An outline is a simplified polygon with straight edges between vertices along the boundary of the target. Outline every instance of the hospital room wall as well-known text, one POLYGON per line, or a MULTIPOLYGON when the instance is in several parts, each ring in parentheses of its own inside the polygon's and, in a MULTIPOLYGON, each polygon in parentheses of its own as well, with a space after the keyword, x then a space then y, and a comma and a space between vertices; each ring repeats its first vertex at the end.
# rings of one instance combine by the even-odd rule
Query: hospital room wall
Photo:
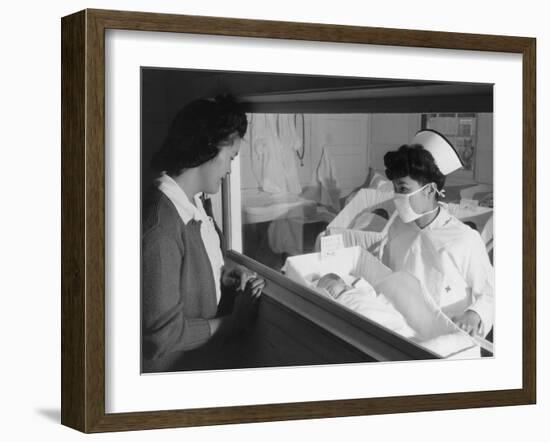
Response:
POLYGON ((492 186, 493 184, 493 113, 476 113, 475 135, 475 157, 473 165, 473 170, 459 169, 446 177, 446 188, 456 186, 462 187, 466 185, 485 184, 492 186))
MULTIPOLYGON (((421 114, 372 114, 369 123, 369 166, 383 174, 384 170, 383 158, 386 152, 394 150, 403 144, 409 143, 415 134, 421 127, 421 114)), ((461 170, 450 175, 447 179, 447 185, 482 184, 493 185, 493 113, 477 113, 477 133, 476 154, 473 173, 461 170)))
POLYGON ((383 159, 384 155, 389 151, 397 149, 401 145, 409 143, 413 136, 421 127, 421 114, 372 114, 369 123, 369 167, 383 174, 385 169, 383 159))
MULTIPOLYGON (((303 123, 306 142, 302 167, 297 157, 299 179, 303 189, 313 184, 317 167, 324 147, 329 152, 337 174, 341 197, 345 197, 354 189, 364 184, 368 176, 369 167, 384 174, 383 157, 385 153, 409 142, 421 126, 421 114, 305 114, 303 121, 297 118, 298 132, 301 133, 303 123)), ((144 93, 142 97, 143 116, 142 151, 142 187, 146 188, 155 176, 148 166, 152 153, 159 148, 167 131, 169 123, 178 109, 178 105, 197 97, 188 94, 200 95, 203 91, 185 88, 173 89, 170 93, 165 81, 158 81, 153 72, 144 77, 144 93)), ((478 143, 476 151, 476 163, 474 176, 453 176, 448 179, 448 184, 459 183, 478 183, 493 184, 493 113, 478 114, 478 143)), ((250 149, 244 144, 240 154, 241 172, 241 189, 259 189, 257 179, 252 175, 250 149)), ((213 197, 213 207, 216 219, 221 223, 221 192, 213 197)))
POLYGON ((368 168, 368 128, 369 114, 342 114, 320 115, 311 115, 311 134, 308 145, 311 157, 310 165, 312 169, 309 174, 300 176, 306 179, 309 177, 318 178, 318 168, 324 149, 328 155, 329 160, 333 167, 341 198, 347 195, 365 182, 368 168))
MULTIPOLYGON (((367 168, 367 156, 368 114, 304 114, 302 120, 300 113, 296 120, 298 133, 305 137, 305 147, 298 154, 303 155, 302 161, 296 156, 296 162, 300 184, 304 192, 310 186, 314 186, 317 180, 317 171, 324 149, 329 157, 329 161, 335 172, 341 194, 344 196, 365 181, 367 168)), ((241 164, 241 190, 259 189, 261 186, 253 172, 251 152, 249 144, 243 144, 239 155, 241 164)))
POLYGON ((493 184, 493 160, 494 156, 493 135, 493 113, 481 113, 477 115, 477 144, 475 164, 475 170, 474 177, 476 182, 491 185, 493 184))
MULTIPOLYGON (((369 167, 384 173, 383 157, 385 153, 409 142, 421 126, 421 114, 305 114, 304 119, 305 149, 303 153, 303 165, 298 167, 300 183, 304 189, 315 183, 317 170, 323 149, 327 149, 338 179, 341 196, 344 197, 357 187, 363 185, 368 177, 369 167)), ((244 144, 240 154, 241 168, 241 189, 259 189, 259 182, 252 172, 250 147, 244 144)), ((302 120, 298 118, 297 122, 301 133, 302 120)))

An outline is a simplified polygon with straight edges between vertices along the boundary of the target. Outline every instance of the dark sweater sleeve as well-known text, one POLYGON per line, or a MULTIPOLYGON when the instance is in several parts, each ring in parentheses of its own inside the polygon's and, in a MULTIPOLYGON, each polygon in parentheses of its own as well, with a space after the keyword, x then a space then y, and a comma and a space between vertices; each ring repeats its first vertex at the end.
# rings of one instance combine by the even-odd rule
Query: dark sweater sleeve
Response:
POLYGON ((181 290, 181 274, 184 255, 183 244, 175 239, 174 235, 158 226, 146 232, 142 240, 142 310, 143 356, 147 359, 154 359, 175 351, 184 351, 193 349, 200 346, 209 340, 211 333, 207 319, 186 317, 181 290))

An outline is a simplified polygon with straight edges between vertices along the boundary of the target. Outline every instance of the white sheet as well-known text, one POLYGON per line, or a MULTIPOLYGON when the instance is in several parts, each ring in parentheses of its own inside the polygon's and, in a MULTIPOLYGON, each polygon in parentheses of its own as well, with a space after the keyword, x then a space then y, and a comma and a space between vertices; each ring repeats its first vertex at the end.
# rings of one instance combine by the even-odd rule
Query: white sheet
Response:
POLYGON ((294 194, 288 193, 273 194, 257 190, 244 190, 241 195, 242 205, 242 221, 244 224, 270 221, 283 218, 301 218, 314 216, 316 209, 316 203, 310 200, 294 194))
POLYGON ((395 207, 392 200, 393 196, 393 192, 386 192, 374 189, 360 189, 352 199, 340 212, 328 226, 329 229, 336 228, 347 229, 351 229, 354 221, 358 215, 367 211, 373 212, 376 209, 383 209, 391 216, 395 210, 395 207))
POLYGON ((360 314, 382 326, 407 338, 412 338, 416 336, 415 332, 409 325, 401 313, 395 309, 391 303, 382 295, 377 295, 375 290, 371 286, 367 287, 363 286, 350 289, 340 295, 340 296, 334 301, 360 314))
POLYGON ((408 323, 416 332, 415 340, 419 343, 445 357, 451 356, 469 349, 476 348, 475 353, 479 357, 479 348, 473 338, 463 331, 446 316, 436 304, 428 293, 423 291, 418 279, 406 272, 394 272, 375 286, 377 292, 382 293, 400 313, 404 316, 408 323))
POLYGON ((340 197, 340 186, 339 179, 332 154, 328 148, 324 147, 322 150, 321 156, 311 181, 318 184, 320 192, 319 203, 335 211, 339 211, 341 207, 339 199, 340 197))
POLYGON ((356 246, 337 250, 325 259, 318 253, 289 257, 282 269, 290 279, 315 290, 314 281, 327 273, 337 273, 349 284, 351 277, 361 277, 375 289, 371 291, 366 285, 345 292, 335 301, 360 314, 438 354, 442 357, 480 357, 480 349, 476 342, 449 319, 423 289, 415 277, 405 272, 393 272, 364 248, 356 246))
MULTIPOLYGON (((387 230, 395 214, 395 207, 392 200, 393 196, 393 192, 389 192, 366 188, 359 190, 351 200, 330 223, 327 228, 325 233, 330 235, 339 233, 343 234, 344 242, 345 247, 359 246, 363 248, 376 256, 379 256, 379 246, 386 235, 387 230), (372 212, 378 209, 382 209, 389 215, 390 219, 386 220, 382 217, 372 212)), ((314 248, 318 250, 318 242, 314 248)))
POLYGON ((493 243, 493 209, 491 208, 481 206, 475 207, 461 207, 460 204, 450 203, 446 205, 449 212, 463 222, 467 222, 470 221, 475 224, 477 230, 480 234, 486 246, 487 250, 491 250, 493 243))

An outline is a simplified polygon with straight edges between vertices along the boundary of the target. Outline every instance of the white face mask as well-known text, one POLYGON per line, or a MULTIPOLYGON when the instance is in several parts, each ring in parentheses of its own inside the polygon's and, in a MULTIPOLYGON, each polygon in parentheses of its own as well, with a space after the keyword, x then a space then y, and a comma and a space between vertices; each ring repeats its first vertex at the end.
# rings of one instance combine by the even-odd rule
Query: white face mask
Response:
POLYGON ((406 194, 395 193, 393 200, 397 211, 399 216, 404 223, 409 223, 419 218, 424 215, 435 212, 438 208, 438 207, 423 213, 419 213, 415 212, 410 203, 410 197, 415 194, 419 192, 431 183, 429 183, 410 193, 406 194))

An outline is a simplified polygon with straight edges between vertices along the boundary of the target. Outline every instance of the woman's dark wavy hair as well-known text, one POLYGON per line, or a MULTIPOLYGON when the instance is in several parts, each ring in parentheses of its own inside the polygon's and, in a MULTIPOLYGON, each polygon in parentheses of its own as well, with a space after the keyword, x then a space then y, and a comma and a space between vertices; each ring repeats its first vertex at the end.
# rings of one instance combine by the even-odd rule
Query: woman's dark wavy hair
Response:
POLYGON ((242 139, 247 129, 247 118, 241 106, 229 95, 217 96, 214 100, 201 99, 190 102, 180 110, 174 119, 162 146, 154 155, 151 162, 151 167, 158 172, 166 171, 171 176, 178 175, 184 169, 196 167, 216 157, 219 151, 218 145, 229 138, 232 134, 237 133, 242 139))
POLYGON ((408 176, 423 185, 434 182, 440 191, 445 185, 445 177, 438 168, 432 155, 429 151, 425 150, 421 145, 416 144, 414 145, 403 145, 396 151, 387 152, 384 156, 384 164, 386 168, 385 172, 388 179, 393 180, 408 176))

